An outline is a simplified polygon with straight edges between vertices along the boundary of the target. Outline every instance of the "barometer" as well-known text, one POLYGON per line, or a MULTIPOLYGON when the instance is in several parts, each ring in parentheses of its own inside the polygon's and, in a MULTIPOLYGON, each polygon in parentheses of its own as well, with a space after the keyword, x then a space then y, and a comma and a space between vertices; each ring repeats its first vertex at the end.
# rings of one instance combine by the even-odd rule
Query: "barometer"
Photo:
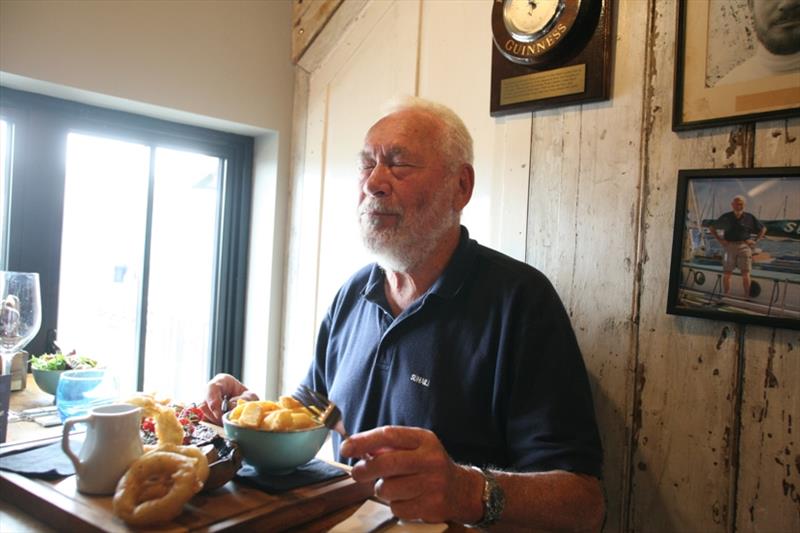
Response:
POLYGON ((491 115, 499 115, 517 111, 566 105, 579 101, 607 99, 610 83, 610 30, 611 0, 494 0, 491 18, 493 38, 491 115))

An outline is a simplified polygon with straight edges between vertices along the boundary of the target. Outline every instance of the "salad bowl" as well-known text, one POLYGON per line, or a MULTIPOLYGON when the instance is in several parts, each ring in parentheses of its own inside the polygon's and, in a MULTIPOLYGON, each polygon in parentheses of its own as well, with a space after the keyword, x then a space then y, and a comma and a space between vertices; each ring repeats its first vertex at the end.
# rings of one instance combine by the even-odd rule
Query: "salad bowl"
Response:
POLYGON ((35 381, 38 387, 44 392, 51 395, 55 395, 61 374, 67 370, 38 370, 34 368, 32 372, 35 381))
POLYGON ((45 354, 38 357, 32 357, 31 362, 32 374, 37 385, 42 391, 48 394, 55 395, 61 375, 68 370, 90 368, 95 368, 97 365, 97 361, 85 356, 78 356, 74 354, 65 355, 61 353, 45 354))

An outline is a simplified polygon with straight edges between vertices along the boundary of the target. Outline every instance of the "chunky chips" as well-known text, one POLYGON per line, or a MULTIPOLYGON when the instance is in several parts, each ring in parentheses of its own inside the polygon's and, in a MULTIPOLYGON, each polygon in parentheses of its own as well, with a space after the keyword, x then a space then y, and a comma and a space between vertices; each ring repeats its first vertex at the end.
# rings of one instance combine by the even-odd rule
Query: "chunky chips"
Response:
POLYGON ((316 415, 290 396, 281 396, 278 401, 240 401, 227 417, 229 421, 243 427, 268 431, 290 431, 317 427, 321 424, 315 419, 316 415))

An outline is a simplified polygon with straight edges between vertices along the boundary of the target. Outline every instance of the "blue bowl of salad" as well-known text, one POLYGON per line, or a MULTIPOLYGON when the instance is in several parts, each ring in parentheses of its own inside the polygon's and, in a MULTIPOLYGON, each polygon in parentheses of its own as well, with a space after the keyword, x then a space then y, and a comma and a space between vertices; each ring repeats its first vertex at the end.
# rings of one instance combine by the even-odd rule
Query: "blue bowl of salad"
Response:
POLYGON ((73 353, 66 355, 59 353, 53 354, 44 354, 38 357, 32 357, 31 362, 31 367, 34 379, 38 387, 44 392, 48 394, 55 395, 60 377, 62 373, 68 370, 94 368, 97 366, 97 361, 85 356, 79 356, 73 353))

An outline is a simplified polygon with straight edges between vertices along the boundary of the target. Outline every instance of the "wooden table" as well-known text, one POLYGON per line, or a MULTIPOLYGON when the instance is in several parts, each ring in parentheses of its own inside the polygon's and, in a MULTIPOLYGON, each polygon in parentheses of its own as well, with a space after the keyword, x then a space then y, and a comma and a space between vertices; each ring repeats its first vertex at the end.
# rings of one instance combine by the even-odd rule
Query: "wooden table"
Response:
MULTIPOLYGON (((357 484, 349 476, 275 495, 232 481, 214 492, 197 494, 184 507, 184 512, 172 522, 157 530, 167 532, 209 531, 289 531, 299 533, 323 533, 352 515, 364 501, 373 495, 372 485, 357 484)), ((86 496, 76 491, 74 475, 54 481, 39 480, 0 470, 0 531, 110 531, 114 532, 131 531, 126 525, 112 514, 111 497, 86 496)), ((8 425, 9 442, 0 446, 0 453, 53 442, 60 440, 62 426, 43 428, 34 422, 18 421, 8 425)), ((16 411, 49 405, 53 398, 39 390, 30 375, 26 390, 12 393, 11 409, 16 411)), ((447 532, 464 532, 463 526, 451 524, 447 532)), ((327 461, 328 450, 322 449, 320 457, 327 461)))
MULTIPOLYGON (((11 392, 9 406, 11 412, 20 412, 30 409, 47 407, 54 405, 54 396, 42 391, 34 381, 32 374, 28 374, 26 388, 19 391, 11 392)), ((6 439, 8 443, 20 441, 28 441, 61 435, 61 425, 44 428, 35 422, 26 420, 19 420, 13 421, 9 420, 6 439)))
MULTIPOLYGON (((272 531, 322 532, 350 516, 372 493, 371 486, 355 483, 349 476, 273 496, 233 481, 210 493, 197 495, 185 505, 184 513, 162 531, 231 531, 249 529, 272 531)), ((130 530, 111 511, 111 497, 86 496, 76 491, 74 475, 55 481, 39 480, 0 470, 0 531, 56 531, 69 530, 92 531, 126 531, 130 530)), ((7 443, 0 445, 0 453, 58 441, 62 431, 62 426, 45 428, 34 422, 19 420, 8 424, 7 443)), ((54 397, 41 391, 29 374, 26 389, 11 393, 10 410, 19 411, 51 405, 54 397)))
MULTIPOLYGON (((351 515, 372 493, 372 486, 357 483, 348 476, 275 495, 232 481, 213 492, 196 494, 184 507, 184 512, 172 522, 158 530, 171 532, 200 531, 236 531, 243 530, 322 532, 351 515)), ((88 496, 76 491, 75 475, 52 481, 31 478, 0 470, 0 498, 4 503, 0 517, 0 530, 8 531, 13 529, 10 524, 20 524, 26 530, 67 530, 124 532, 130 529, 112 514, 111 496, 88 496)), ((5 444, 0 448, 2 452, 30 447, 29 443, 5 444)), ((56 442, 56 438, 37 442, 56 442)))

